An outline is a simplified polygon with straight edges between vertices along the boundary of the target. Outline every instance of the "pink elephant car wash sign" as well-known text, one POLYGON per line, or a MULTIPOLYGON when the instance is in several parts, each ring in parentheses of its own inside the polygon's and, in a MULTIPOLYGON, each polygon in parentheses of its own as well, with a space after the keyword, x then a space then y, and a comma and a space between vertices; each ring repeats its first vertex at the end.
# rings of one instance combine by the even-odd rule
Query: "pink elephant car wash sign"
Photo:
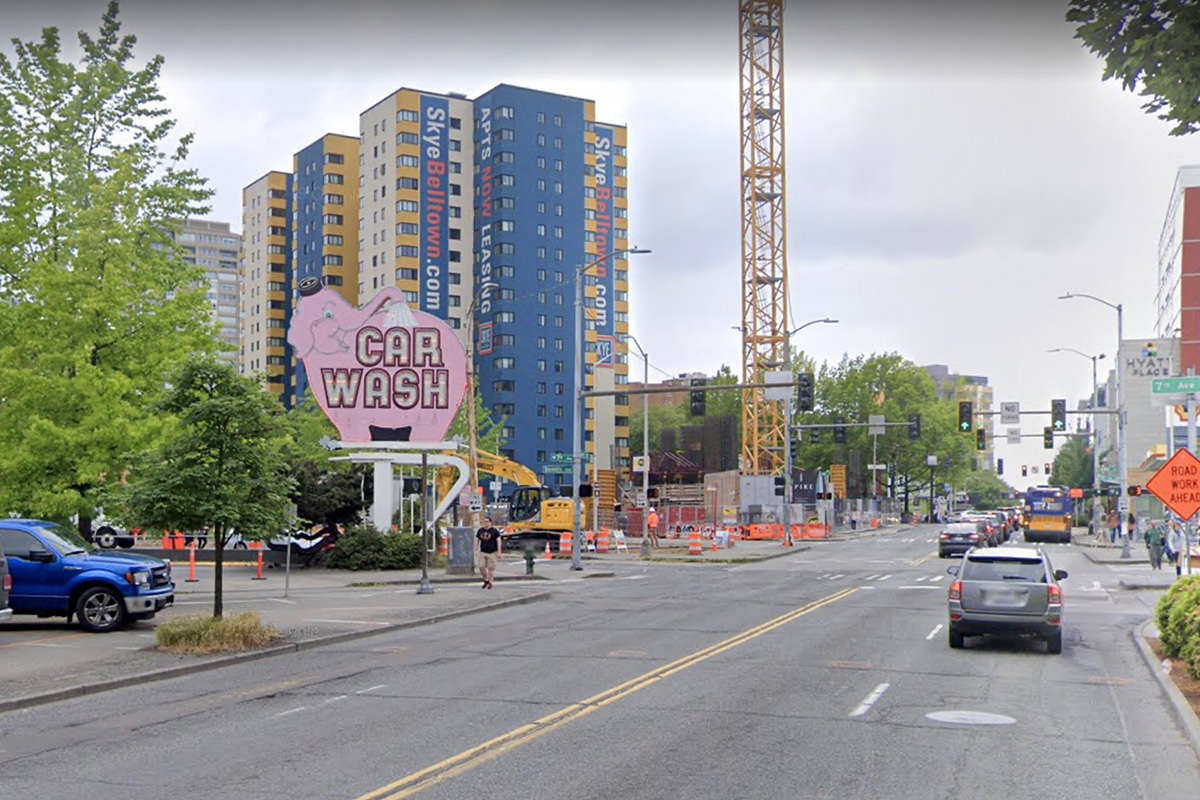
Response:
POLYGON ((434 315, 410 308, 399 289, 387 287, 361 308, 355 308, 315 278, 304 278, 299 285, 299 297, 287 339, 303 363, 307 379, 317 403, 339 431, 342 440, 353 442, 382 441, 441 442, 466 393, 466 351, 452 328, 434 315))

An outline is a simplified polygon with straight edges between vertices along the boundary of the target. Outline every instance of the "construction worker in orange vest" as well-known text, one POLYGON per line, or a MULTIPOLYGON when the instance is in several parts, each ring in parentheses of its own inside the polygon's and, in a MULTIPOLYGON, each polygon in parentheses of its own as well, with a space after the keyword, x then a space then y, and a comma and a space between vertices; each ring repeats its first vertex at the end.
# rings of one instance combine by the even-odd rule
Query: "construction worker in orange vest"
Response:
POLYGON ((654 508, 650 508, 647 518, 647 531, 651 547, 656 549, 659 548, 658 532, 659 518, 654 508))

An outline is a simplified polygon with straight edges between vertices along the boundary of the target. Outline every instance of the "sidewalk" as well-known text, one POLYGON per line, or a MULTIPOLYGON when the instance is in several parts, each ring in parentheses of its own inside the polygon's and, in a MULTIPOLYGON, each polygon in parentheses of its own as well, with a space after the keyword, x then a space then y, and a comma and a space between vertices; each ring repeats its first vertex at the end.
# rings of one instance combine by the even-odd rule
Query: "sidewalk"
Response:
MULTIPOLYGON (((1123 546, 1121 541, 1110 543, 1105 535, 1093 536, 1085 533, 1073 535, 1073 543, 1084 556, 1094 563, 1106 565, 1144 567, 1145 575, 1130 575, 1120 578, 1119 584, 1122 588, 1136 590, 1140 589, 1163 590, 1168 589, 1177 579, 1173 568, 1165 564, 1162 570, 1154 570, 1150 567, 1148 551, 1143 543, 1135 540, 1130 542, 1129 558, 1122 558, 1123 546)), ((1200 569, 1193 563, 1192 572, 1200 575, 1200 569)), ((1183 569, 1183 576, 1188 575, 1187 565, 1183 569)))
POLYGON ((555 582, 612 577, 619 568, 648 562, 741 563, 785 556, 807 549, 806 540, 788 548, 776 541, 743 541, 730 548, 712 550, 708 541, 700 556, 687 556, 688 540, 668 540, 646 560, 639 557, 640 539, 631 539, 627 551, 583 554, 581 570, 572 570, 570 556, 534 560, 533 575, 527 575, 523 553, 502 553, 493 590, 483 590, 478 575, 448 575, 443 568, 428 570, 430 593, 417 593, 423 582, 421 569, 355 572, 317 568, 294 568, 288 575, 282 566, 264 569, 259 581, 253 564, 227 564, 223 574, 223 610, 226 617, 252 610, 284 637, 281 644, 256 651, 229 655, 189 656, 155 651, 153 635, 155 624, 178 617, 212 614, 214 568, 197 564, 194 582, 188 582, 188 563, 173 563, 177 602, 153 619, 110 634, 87 634, 64 621, 17 617, 0 625, 0 712, 152 681, 166 679, 243 662, 548 599, 555 582))

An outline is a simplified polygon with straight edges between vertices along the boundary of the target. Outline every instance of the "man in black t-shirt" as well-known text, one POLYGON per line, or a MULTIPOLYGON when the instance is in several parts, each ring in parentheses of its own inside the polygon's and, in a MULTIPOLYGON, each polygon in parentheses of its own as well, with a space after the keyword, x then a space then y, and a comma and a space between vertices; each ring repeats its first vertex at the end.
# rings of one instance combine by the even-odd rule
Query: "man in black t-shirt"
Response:
POLYGON ((489 589, 493 588, 493 583, 498 556, 500 549, 500 531, 493 526, 490 517, 485 517, 483 525, 477 532, 476 537, 480 559, 480 570, 483 581, 482 588, 489 589))

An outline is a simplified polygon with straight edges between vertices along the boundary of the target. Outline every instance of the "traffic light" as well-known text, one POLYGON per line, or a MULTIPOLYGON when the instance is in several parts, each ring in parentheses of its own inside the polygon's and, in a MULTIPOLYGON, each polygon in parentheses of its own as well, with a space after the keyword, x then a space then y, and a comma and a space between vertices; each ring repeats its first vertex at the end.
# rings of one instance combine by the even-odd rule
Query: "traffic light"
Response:
POLYGON ((836 444, 841 444, 845 442, 846 432, 844 425, 844 418, 836 415, 833 419, 834 426, 833 431, 833 442, 836 444))
POLYGON ((1051 474, 1052 469, 1052 465, 1049 463, 1044 463, 1044 474, 1048 476, 1051 474))
POLYGON ((1028 475, 1028 468, 1026 465, 1022 465, 1021 469, 1021 473, 1022 477, 1027 477, 1028 475))
POLYGON ((973 416, 972 403, 969 401, 959 401, 959 415, 958 430, 963 433, 968 432, 973 428, 973 416))
POLYGON ((919 414, 914 414, 909 416, 908 423, 908 437, 910 441, 917 441, 920 439, 921 431, 921 419, 919 414))
POLYGON ((689 408, 691 416, 704 416, 706 412, 705 406, 706 400, 706 394, 703 388, 696 389, 696 387, 703 387, 706 383, 706 378, 692 378, 690 382, 691 388, 689 399, 689 408))
POLYGON ((1066 399, 1055 399, 1051 401, 1052 427, 1055 432, 1064 432, 1066 429, 1066 399))
POLYGON ((799 373, 797 377, 797 410, 801 412, 811 412, 814 408, 814 377, 812 373, 799 373))
POLYGON ((986 450, 987 444, 986 430, 984 428, 976 429, 976 446, 977 450, 986 450))
POLYGON ((789 443, 791 459, 792 463, 796 464, 799 460, 800 451, 799 453, 800 438, 795 438, 790 440, 789 443))
POLYGON ((996 459, 996 471, 997 475, 1003 475, 1004 469, 1004 463, 1002 458, 996 459))
POLYGON ((580 484, 579 489, 579 497, 582 498, 592 497, 594 493, 593 490, 593 486, 590 484, 580 484))
POLYGON ((1128 495, 1133 496, 1140 496, 1143 491, 1143 487, 1139 485, 1132 485, 1127 487, 1127 491, 1128 495))
POLYGON ((1043 436, 1043 445, 1044 449, 1053 449, 1054 445, 1054 429, 1051 427, 1044 427, 1043 436))
POLYGON ((785 476, 774 476, 774 495, 782 497, 785 493, 785 476))
POLYGON ((808 439, 809 443, 815 444, 820 443, 820 428, 810 428, 808 434, 808 439))

